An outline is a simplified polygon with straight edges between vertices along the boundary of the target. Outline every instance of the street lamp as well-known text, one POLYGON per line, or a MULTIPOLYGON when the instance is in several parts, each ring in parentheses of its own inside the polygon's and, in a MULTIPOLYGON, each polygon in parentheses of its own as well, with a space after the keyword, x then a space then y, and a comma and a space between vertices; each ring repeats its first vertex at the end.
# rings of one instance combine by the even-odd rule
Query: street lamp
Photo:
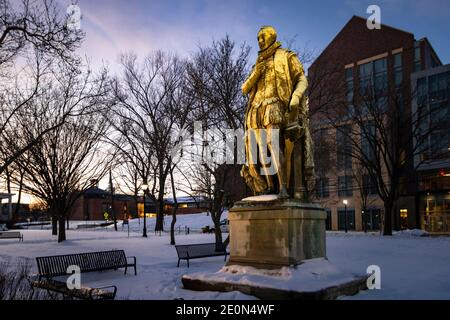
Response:
POLYGON ((348 225, 347 210, 348 200, 345 199, 344 198, 343 203, 345 207, 345 233, 349 232, 348 231, 348 225))
POLYGON ((143 233, 143 237, 147 237, 146 217, 145 206, 145 199, 146 193, 148 190, 147 178, 144 178, 142 186, 143 192, 143 204, 144 220, 143 233))

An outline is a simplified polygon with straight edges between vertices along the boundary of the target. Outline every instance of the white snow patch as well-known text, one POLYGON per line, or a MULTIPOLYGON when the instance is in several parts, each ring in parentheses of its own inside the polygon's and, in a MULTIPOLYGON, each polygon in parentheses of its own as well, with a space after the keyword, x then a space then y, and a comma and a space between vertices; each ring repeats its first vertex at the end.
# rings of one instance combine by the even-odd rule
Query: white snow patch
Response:
POLYGON ((429 234, 427 231, 419 229, 408 229, 406 230, 405 230, 393 232, 394 235, 399 236, 410 236, 419 237, 428 236, 429 234))
POLYGON ((276 270, 268 270, 264 269, 260 270, 251 267, 235 266, 225 267, 215 273, 196 273, 183 276, 192 279, 199 279, 210 283, 225 282, 229 283, 251 285, 255 287, 261 287, 278 289, 290 291, 311 292, 349 282, 357 279, 357 276, 341 270, 327 259, 320 258, 308 260, 296 267, 286 267, 276 270))
POLYGON ((270 195, 264 195, 248 197, 241 200, 243 201, 269 201, 278 200, 277 195, 272 194, 270 195))

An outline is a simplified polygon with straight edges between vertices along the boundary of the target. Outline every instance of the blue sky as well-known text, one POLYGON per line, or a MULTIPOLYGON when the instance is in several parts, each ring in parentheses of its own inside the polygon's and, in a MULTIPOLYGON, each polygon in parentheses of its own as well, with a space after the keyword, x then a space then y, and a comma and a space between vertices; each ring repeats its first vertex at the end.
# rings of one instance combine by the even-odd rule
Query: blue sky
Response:
MULTIPOLYGON (((213 39, 219 39, 227 34, 238 43, 247 42, 252 48, 252 56, 256 55, 257 50, 256 33, 262 25, 272 25, 277 29, 280 40, 296 38, 296 48, 300 49, 305 46, 320 53, 344 25, 353 15, 368 16, 366 9, 369 4, 376 4, 380 6, 382 23, 413 33, 417 39, 427 36, 444 64, 450 62, 450 20, 447 16, 450 12, 450 0, 386 0, 382 1, 348 0, 285 1, 251 0, 130 0, 77 0, 83 14, 82 27, 87 34, 81 53, 91 57, 94 65, 106 60, 112 66, 116 65, 119 53, 133 51, 142 56, 156 49, 161 49, 187 55, 193 52, 199 44, 210 44, 213 39)), ((61 5, 68 6, 72 0, 57 0, 61 5)))

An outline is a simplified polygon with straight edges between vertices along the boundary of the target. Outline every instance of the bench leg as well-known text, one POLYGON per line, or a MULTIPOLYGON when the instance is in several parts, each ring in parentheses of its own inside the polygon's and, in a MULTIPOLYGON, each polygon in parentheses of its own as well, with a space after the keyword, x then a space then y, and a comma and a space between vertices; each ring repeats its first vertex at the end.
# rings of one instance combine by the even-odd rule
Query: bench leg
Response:
POLYGON ((187 259, 187 265, 189 269, 189 259, 187 259))
POLYGON ((180 261, 180 259, 178 259, 178 262, 177 267, 179 267, 180 261))
POLYGON ((227 254, 225 254, 225 256, 224 260, 225 262, 227 258, 227 254))
POLYGON ((125 269, 124 274, 127 274, 127 269, 128 267, 126 265, 125 269))
POLYGON ((137 267, 135 263, 134 265, 135 277, 137 274, 137 267))

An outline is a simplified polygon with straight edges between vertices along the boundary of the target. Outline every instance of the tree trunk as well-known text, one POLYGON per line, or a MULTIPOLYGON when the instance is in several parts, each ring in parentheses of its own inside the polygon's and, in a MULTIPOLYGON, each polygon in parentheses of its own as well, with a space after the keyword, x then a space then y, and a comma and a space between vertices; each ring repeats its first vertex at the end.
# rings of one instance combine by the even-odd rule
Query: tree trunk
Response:
POLYGON ((392 236, 392 216, 394 209, 393 203, 389 202, 385 202, 384 209, 384 215, 383 234, 385 236, 392 236))
POLYGON ((164 217, 164 201, 162 197, 160 195, 158 198, 158 207, 156 220, 155 227, 155 231, 163 231, 164 229, 163 221, 164 217))
POLYGON ((170 242, 171 245, 175 245, 175 232, 176 216, 177 206, 174 206, 172 214, 172 218, 170 234, 171 239, 170 242))
MULTIPOLYGON (((12 218, 13 221, 17 221, 16 220, 19 214, 20 205, 21 201, 21 197, 23 188, 23 180, 24 174, 21 173, 19 185, 18 196, 17 202, 16 204, 12 218)), ((10 192, 9 190, 8 192, 10 192)))
POLYGON ((60 217, 59 220, 59 226, 58 239, 58 243, 62 242, 66 240, 66 236, 65 221, 64 217, 60 217))
POLYGON ((218 249, 223 245, 222 234, 220 227, 220 215, 217 213, 213 215, 213 220, 215 231, 215 241, 217 249, 218 249))
POLYGON ((58 221, 56 215, 52 214, 51 216, 52 220, 52 235, 58 235, 58 221))
POLYGON ((171 169, 170 172, 171 184, 174 200, 174 204, 172 212, 172 219, 170 233, 171 238, 170 243, 171 245, 175 245, 175 233, 176 215, 178 207, 178 203, 177 199, 175 186, 173 174, 173 169, 171 169))

